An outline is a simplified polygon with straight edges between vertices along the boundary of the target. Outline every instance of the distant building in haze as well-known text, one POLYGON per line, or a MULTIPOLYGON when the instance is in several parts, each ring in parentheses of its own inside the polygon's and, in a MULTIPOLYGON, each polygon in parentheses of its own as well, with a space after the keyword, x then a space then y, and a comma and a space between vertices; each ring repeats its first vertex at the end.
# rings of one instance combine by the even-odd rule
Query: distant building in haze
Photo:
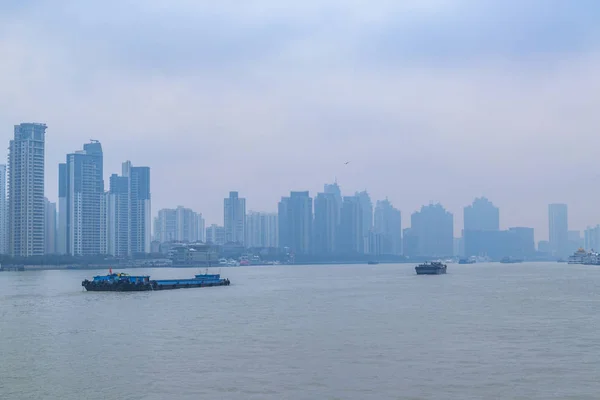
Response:
POLYGON ((213 224, 206 229, 206 243, 217 245, 221 245, 225 244, 225 230, 223 226, 219 226, 215 224, 213 224))
POLYGON ((292 191, 289 197, 283 197, 278 205, 279 239, 279 248, 289 248, 292 253, 299 254, 307 254, 311 253, 312 230, 313 214, 313 203, 308 191, 296 192, 292 191))
POLYGON ((340 223, 342 204, 343 201, 342 198, 341 190, 336 180, 333 184, 324 184, 324 193, 333 195, 334 200, 337 205, 338 210, 337 217, 338 218, 336 222, 339 226, 340 223))
POLYGON ((245 241, 246 207, 246 203, 245 198, 240 198, 237 191, 233 191, 229 193, 229 197, 224 199, 224 217, 225 239, 227 243, 237 243, 243 245, 245 241))
POLYGON ((464 256, 487 256, 493 258, 508 256, 508 254, 497 256, 499 254, 507 251, 507 247, 515 247, 517 244, 509 245, 507 242, 511 240, 512 236, 500 232, 499 227, 499 209, 490 201, 484 197, 474 199, 472 204, 464 208, 464 227, 463 231, 464 251, 464 256))
POLYGON ((374 213, 373 204, 369 195, 366 190, 361 192, 356 192, 355 196, 357 196, 360 202, 362 218, 362 233, 364 246, 363 253, 370 253, 369 244, 369 236, 373 229, 373 223, 374 213))
POLYGON ((584 232, 584 246, 585 250, 589 251, 593 251, 597 252, 600 251, 600 225, 596 225, 595 227, 587 227, 584 232))
POLYGON ((10 142, 8 160, 8 186, 9 254, 14 257, 42 256, 45 252, 45 204, 44 195, 45 163, 45 135, 47 127, 45 124, 33 123, 23 123, 14 127, 14 138, 10 142))
POLYGON ((579 248, 583 248, 585 242, 584 237, 581 236, 581 232, 579 231, 573 230, 569 230, 568 233, 568 250, 569 254, 576 252, 579 248))
MULTIPOLYGON (((380 254, 397 255, 402 254, 402 235, 401 212, 393 206, 388 199, 377 201, 374 213, 374 226, 373 231, 375 235, 380 235, 380 249, 376 252, 380 254)), ((375 253, 371 248, 370 252, 375 253)))
POLYGON ((265 248, 278 248, 278 215, 275 213, 267 213, 250 211, 246 217, 246 247, 265 248))
POLYGON ((339 234, 339 244, 338 249, 340 253, 347 254, 364 254, 364 240, 365 240, 363 228, 363 207, 360 196, 356 195, 354 196, 344 196, 343 201, 339 234))
POLYGON ((499 230, 499 209, 485 197, 481 197, 474 200, 472 204, 464 208, 464 230, 481 231, 495 231, 499 230))
POLYGON ((334 193, 318 193, 314 201, 314 252, 318 255, 332 254, 336 253, 338 244, 338 238, 340 215, 341 210, 338 205, 337 198, 334 193))
POLYGON ((453 215, 445 210, 440 204, 432 204, 422 207, 420 211, 413 213, 411 217, 411 235, 415 235, 417 242, 418 256, 425 257, 444 257, 453 255, 453 215))
POLYGON ((551 204, 548 206, 549 224, 549 237, 550 249, 552 256, 560 258, 568 257, 569 253, 568 224, 568 213, 566 204, 551 204))
POLYGON ((160 209, 154 223, 154 239, 160 243, 175 242, 181 242, 192 243, 200 241, 204 241, 205 233, 204 219, 202 218, 202 214, 197 213, 190 209, 180 206, 174 209, 160 209))

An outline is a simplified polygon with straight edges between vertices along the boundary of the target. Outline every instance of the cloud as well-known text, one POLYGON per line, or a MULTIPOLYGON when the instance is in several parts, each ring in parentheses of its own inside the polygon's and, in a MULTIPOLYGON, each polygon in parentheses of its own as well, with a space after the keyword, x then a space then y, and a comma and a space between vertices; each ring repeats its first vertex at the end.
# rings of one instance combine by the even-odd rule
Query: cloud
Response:
MULTIPOLYGON (((532 0, 525 2, 439 1, 313 1, 289 3, 263 0, 210 2, 183 0, 169 4, 157 1, 108 1, 95 3, 63 0, 2 2, 0 10, 0 120, 6 142, 15 123, 29 120, 48 122, 47 189, 50 199, 56 196, 56 164, 90 138, 101 140, 105 151, 107 175, 119 171, 119 163, 130 158, 134 164, 152 166, 154 209, 182 204, 206 213, 210 222, 222 222, 222 199, 229 190, 240 190, 252 209, 275 210, 277 200, 291 189, 316 191, 336 176, 348 193, 367 187, 376 199, 387 195, 404 213, 404 217, 431 199, 441 200, 460 220, 460 209, 477 195, 485 195, 504 208, 523 212, 502 213, 504 225, 531 225, 544 235, 547 202, 578 201, 577 189, 586 183, 586 171, 594 169, 595 149, 599 144, 597 111, 599 82, 594 71, 599 67, 598 19, 600 6, 588 0, 573 2, 532 0), (353 159, 347 169, 341 163, 353 159)), ((572 222, 579 228, 595 222, 595 203, 591 200, 572 211, 572 222)))

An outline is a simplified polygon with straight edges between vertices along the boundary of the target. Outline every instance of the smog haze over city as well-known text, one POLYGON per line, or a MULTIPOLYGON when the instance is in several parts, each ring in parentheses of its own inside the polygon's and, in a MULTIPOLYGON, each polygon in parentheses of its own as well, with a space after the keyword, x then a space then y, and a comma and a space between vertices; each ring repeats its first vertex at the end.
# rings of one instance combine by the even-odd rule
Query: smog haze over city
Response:
POLYGON ((374 200, 388 197, 402 213, 405 227, 411 213, 425 204, 438 201, 453 214, 456 234, 462 227, 462 209, 477 196, 486 196, 501 209, 501 226, 530 226, 536 229, 536 240, 548 238, 548 203, 559 202, 569 204, 569 228, 580 230, 600 222, 597 205, 600 197, 597 149, 600 144, 598 102, 600 83, 597 72, 600 66, 600 4, 585 0, 472 1, 412 0, 282 2, 271 0, 225 1, 128 1, 4 0, 0 4, 0 140, 9 143, 14 125, 24 121, 46 123, 46 197, 56 202, 58 163, 90 139, 102 141, 105 179, 125 160, 152 168, 152 210, 183 205, 203 213, 208 223, 223 223, 223 198, 234 189, 247 199, 248 210, 276 211, 278 200, 293 190, 310 190, 312 195, 337 178, 344 194, 367 189, 374 200))

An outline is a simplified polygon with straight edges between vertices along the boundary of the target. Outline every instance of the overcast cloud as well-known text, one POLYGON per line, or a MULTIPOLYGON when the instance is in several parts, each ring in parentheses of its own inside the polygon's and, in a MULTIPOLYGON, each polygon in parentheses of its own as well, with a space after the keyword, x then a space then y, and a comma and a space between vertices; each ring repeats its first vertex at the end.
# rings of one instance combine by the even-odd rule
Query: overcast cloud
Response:
POLYGON ((247 209, 275 212, 278 199, 292 190, 310 190, 313 195, 336 177, 346 194, 367 188, 374 200, 387 196, 403 213, 403 225, 409 225, 410 213, 430 201, 439 201, 454 214, 457 234, 462 226, 462 208, 476 196, 485 195, 501 208, 501 226, 535 226, 537 240, 547 238, 547 203, 568 202, 572 229, 600 223, 600 164, 598 154, 600 146, 600 5, 597 1, 527 0, 395 0, 343 0, 288 2, 269 0, 174 1, 138 0, 73 1, 59 0, 5 0, 0 3, 0 137, 7 147, 15 123, 35 121, 47 123, 47 197, 57 200, 57 164, 91 138, 101 140, 105 154, 105 176, 118 171, 123 160, 151 167, 153 209, 183 205, 204 213, 208 223, 222 223, 222 201, 230 189, 247 198, 247 209))

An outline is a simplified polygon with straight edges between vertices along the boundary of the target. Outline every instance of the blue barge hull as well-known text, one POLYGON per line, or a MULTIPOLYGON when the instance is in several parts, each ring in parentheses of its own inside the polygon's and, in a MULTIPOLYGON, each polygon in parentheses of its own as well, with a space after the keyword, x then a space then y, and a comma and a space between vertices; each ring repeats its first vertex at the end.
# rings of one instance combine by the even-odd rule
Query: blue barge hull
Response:
POLYGON ((149 276, 132 276, 122 273, 116 274, 110 273, 109 275, 99 276, 95 276, 92 281, 86 280, 82 281, 82 286, 88 291, 118 291, 122 292, 129 291, 142 291, 165 290, 219 286, 230 286, 230 279, 222 279, 219 274, 205 274, 197 275, 193 278, 189 279, 151 280, 149 276))

